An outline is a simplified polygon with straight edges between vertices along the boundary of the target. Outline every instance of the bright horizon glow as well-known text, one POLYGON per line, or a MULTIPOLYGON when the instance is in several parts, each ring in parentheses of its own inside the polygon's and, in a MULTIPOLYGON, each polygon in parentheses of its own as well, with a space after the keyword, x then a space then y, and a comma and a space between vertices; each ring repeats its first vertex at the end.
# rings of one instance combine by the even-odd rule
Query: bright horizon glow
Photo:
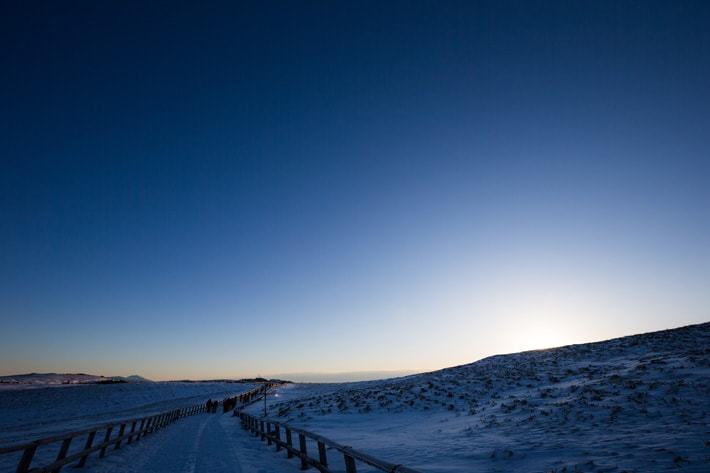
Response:
POLYGON ((210 8, 188 4, 171 5, 170 12, 149 2, 121 5, 41 7, 18 2, 6 8, 0 167, 0 375, 33 372, 83 372, 110 375, 138 374, 155 380, 250 377, 270 373, 338 373, 435 370, 499 354, 610 338, 710 321, 710 87, 710 72, 708 4, 697 2, 590 3, 546 2, 544 7, 524 2, 399 3, 331 3, 320 5, 216 4, 210 8))

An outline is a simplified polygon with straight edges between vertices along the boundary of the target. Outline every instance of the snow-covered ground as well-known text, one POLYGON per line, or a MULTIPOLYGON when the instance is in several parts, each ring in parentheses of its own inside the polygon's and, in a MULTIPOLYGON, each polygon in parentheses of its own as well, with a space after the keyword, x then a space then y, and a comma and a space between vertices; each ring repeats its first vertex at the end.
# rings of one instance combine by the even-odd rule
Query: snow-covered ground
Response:
POLYGON ((284 457, 267 450, 261 442, 240 428, 238 420, 230 414, 199 414, 181 420, 152 437, 147 437, 132 445, 123 447, 120 452, 113 452, 104 459, 94 458, 87 463, 87 472, 98 473, 145 473, 149 472, 206 473, 298 473, 298 466, 284 457))
POLYGON ((165 411, 172 408, 185 407, 204 402, 209 398, 220 399, 251 389, 254 385, 237 383, 219 383, 148 382, 144 383, 97 384, 78 384, 62 387, 29 388, 24 390, 12 389, 0 390, 0 446, 16 444, 57 433, 68 431, 111 421, 165 411))
MULTIPOLYGON (((269 415, 313 431, 386 460, 430 472, 499 471, 554 472, 589 472, 710 471, 710 323, 589 344, 491 357, 471 364, 397 379, 341 385, 301 384, 280 387, 269 401, 269 415)), ((264 408, 259 403, 248 409, 257 414, 264 408)))
MULTIPOLYGON (((310 430, 390 462, 399 463, 427 472, 649 472, 664 471, 709 472, 710 464, 710 323, 595 343, 490 357, 475 363, 407 377, 355 383, 281 385, 268 400, 268 415, 310 430)), ((207 397, 222 398, 252 386, 222 383, 129 383, 56 388, 0 391, 0 446, 57 431, 204 401, 207 397)), ((229 414, 201 414, 183 419, 100 460, 92 456, 86 471, 125 473, 152 471, 278 473, 298 471, 298 459, 289 459, 241 429, 236 419, 229 414)), ((264 405, 260 402, 248 407, 249 412, 260 414, 264 405)))

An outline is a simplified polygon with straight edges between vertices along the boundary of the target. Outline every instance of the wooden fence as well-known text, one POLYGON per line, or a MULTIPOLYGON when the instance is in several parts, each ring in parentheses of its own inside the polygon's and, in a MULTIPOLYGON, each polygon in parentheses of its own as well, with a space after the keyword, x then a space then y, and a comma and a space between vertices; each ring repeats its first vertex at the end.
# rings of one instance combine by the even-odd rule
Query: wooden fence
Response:
MULTIPOLYGON (((0 447, 0 455, 22 453, 16 469, 16 473, 43 473, 47 472, 58 473, 63 466, 76 462, 76 467, 83 467, 92 453, 99 452, 98 457, 103 458, 109 450, 119 450, 122 444, 130 444, 167 426, 180 419, 207 411, 206 402, 188 407, 168 411, 158 414, 137 418, 112 422, 80 430, 44 438, 27 443, 8 447, 0 447), (31 467, 39 448, 48 449, 50 445, 58 449, 55 459, 48 465, 31 467), (71 449, 74 440, 84 441, 83 447, 71 449)), ((254 401, 265 388, 262 386, 216 403, 211 412, 216 412, 216 405, 228 403, 236 407, 242 407, 254 401)))
POLYGON ((392 473, 421 473, 416 470, 400 465, 389 463, 335 442, 319 435, 287 424, 273 419, 255 417, 242 411, 238 412, 243 428, 251 432, 269 445, 275 444, 275 451, 286 450, 288 458, 296 457, 300 459, 301 470, 305 470, 312 466, 323 473, 330 473, 334 470, 329 469, 328 449, 337 451, 338 455, 342 455, 346 473, 357 473, 357 462, 363 463, 380 471, 392 473), (308 446, 310 442, 315 455, 316 453, 318 458, 310 456, 308 446), (298 447, 294 446, 294 438, 297 434, 298 447))

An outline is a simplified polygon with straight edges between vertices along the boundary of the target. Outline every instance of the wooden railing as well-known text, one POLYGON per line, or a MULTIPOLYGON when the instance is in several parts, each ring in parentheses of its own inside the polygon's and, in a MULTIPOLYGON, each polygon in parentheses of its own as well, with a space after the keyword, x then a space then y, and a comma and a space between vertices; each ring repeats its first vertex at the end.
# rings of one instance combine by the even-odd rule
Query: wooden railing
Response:
MULTIPOLYGON (((118 450, 124 442, 130 444, 171 424, 179 419, 201 413, 207 412, 207 403, 167 411, 159 414, 107 423, 80 430, 44 438, 27 443, 8 447, 0 447, 0 456, 14 453, 18 456, 22 453, 16 468, 16 473, 43 473, 47 472, 58 473, 63 466, 76 462, 76 467, 83 467, 92 453, 99 452, 99 458, 103 458, 109 450, 118 450), (58 445, 58 453, 51 463, 33 468, 32 463, 36 456, 39 448, 48 449, 50 445, 58 445), (69 451, 75 441, 85 441, 78 451, 69 451)), ((241 407, 254 401, 265 388, 260 386, 251 390, 215 403, 211 412, 216 412, 218 406, 227 403, 235 407, 241 407)))
POLYGON ((238 415, 244 428, 270 445, 275 444, 275 451, 286 450, 288 458, 296 457, 300 459, 300 468, 305 470, 312 466, 323 473, 330 473, 334 470, 329 469, 328 449, 337 451, 342 457, 346 473, 357 473, 357 461, 366 464, 380 471, 392 473, 419 473, 418 471, 398 464, 393 464, 373 457, 350 447, 341 445, 319 435, 270 418, 259 418, 241 411, 238 415), (309 442, 317 452, 317 458, 310 456, 308 446, 309 442), (298 446, 294 446, 294 434, 298 436, 298 446))
POLYGON ((223 407, 223 412, 225 413, 233 410, 237 408, 242 408, 252 403, 261 398, 261 396, 275 385, 271 383, 265 383, 251 390, 240 394, 233 397, 225 399, 219 402, 223 407))

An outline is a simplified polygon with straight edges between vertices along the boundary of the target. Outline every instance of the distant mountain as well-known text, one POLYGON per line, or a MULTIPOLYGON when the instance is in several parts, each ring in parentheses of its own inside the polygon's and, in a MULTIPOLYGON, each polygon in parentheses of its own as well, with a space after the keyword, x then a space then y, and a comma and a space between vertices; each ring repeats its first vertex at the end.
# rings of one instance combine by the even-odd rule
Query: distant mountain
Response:
POLYGON ((59 386, 64 385, 97 384, 132 383, 141 382, 152 382, 149 380, 137 375, 133 375, 125 377, 116 376, 110 377, 81 373, 29 373, 16 375, 0 376, 0 386, 6 386, 11 385, 18 386, 59 386))
POLYGON ((153 382, 153 381, 144 377, 137 375, 130 375, 125 377, 121 377, 121 379, 125 380, 128 382, 138 383, 141 382, 153 382))

